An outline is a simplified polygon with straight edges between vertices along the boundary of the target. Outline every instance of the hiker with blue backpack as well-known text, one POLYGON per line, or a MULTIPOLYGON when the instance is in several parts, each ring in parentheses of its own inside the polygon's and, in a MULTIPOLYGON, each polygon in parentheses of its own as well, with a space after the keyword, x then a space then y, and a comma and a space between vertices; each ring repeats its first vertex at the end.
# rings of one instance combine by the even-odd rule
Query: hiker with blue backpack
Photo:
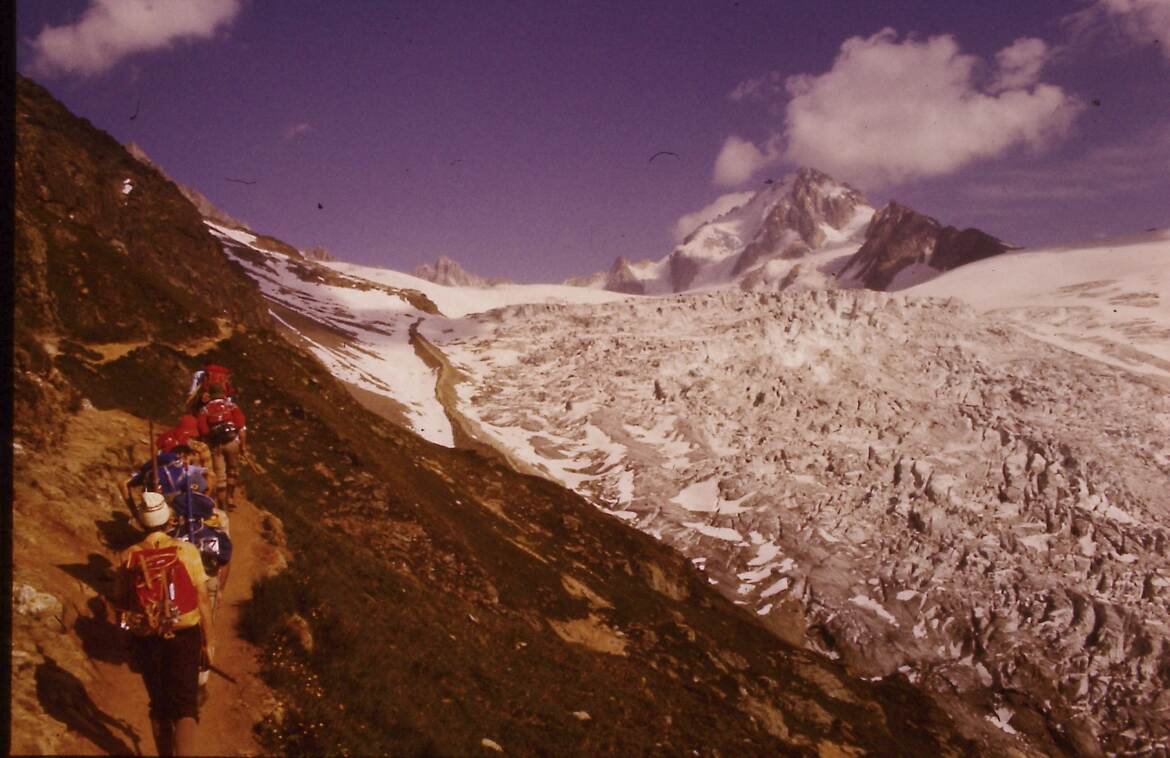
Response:
MULTIPOLYGON (((208 579, 207 584, 213 614, 218 608, 221 594, 226 588, 232 554, 232 545, 227 514, 216 507, 213 499, 190 485, 187 490, 176 497, 170 503, 173 515, 167 531, 170 536, 191 543, 199 550, 208 579)), ((190 476, 189 483, 195 478, 190 476)))
POLYGON ((134 510, 147 535, 119 558, 114 602, 120 627, 130 632, 132 660, 142 675, 149 698, 150 722, 159 755, 197 755, 196 740, 199 715, 200 669, 210 669, 214 655, 211 603, 203 561, 196 546, 166 533, 173 516, 171 508, 160 493, 146 491, 134 510))
POLYGON ((188 468, 181 454, 172 451, 154 453, 151 459, 142 464, 133 475, 123 482, 122 488, 125 501, 133 513, 138 516, 137 505, 140 499, 135 496, 134 490, 150 491, 162 494, 167 500, 171 500, 176 496, 187 489, 188 468))

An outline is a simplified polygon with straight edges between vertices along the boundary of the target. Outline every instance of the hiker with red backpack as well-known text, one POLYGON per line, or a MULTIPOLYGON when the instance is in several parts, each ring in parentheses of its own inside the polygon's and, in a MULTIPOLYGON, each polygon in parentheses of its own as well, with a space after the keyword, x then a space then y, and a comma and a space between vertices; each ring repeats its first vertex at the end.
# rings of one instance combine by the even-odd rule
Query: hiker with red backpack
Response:
POLYGON ((187 407, 194 413, 198 413, 202 406, 208 402, 213 391, 218 390, 225 397, 234 401, 235 391, 231 383, 231 370, 221 365, 209 362, 201 369, 194 372, 186 400, 187 407))
POLYGON ((214 654, 211 607, 206 576, 198 548, 165 533, 173 513, 161 493, 145 492, 135 512, 147 533, 142 541, 128 550, 120 557, 115 594, 119 625, 131 633, 131 653, 136 668, 141 672, 149 698, 150 720, 159 755, 195 755, 199 708, 199 688, 200 668, 210 668, 214 654))
POLYGON ((239 459, 246 454, 246 421, 242 410, 225 396, 222 390, 214 387, 208 394, 208 401, 200 410, 197 419, 201 438, 210 446, 213 470, 216 481, 217 500, 228 510, 234 509, 234 493, 238 477, 239 459))
POLYGON ((191 462, 201 466, 207 466, 210 462, 210 448, 198 438, 199 433, 197 418, 191 414, 184 414, 179 420, 176 426, 159 434, 155 439, 156 448, 162 452, 169 452, 176 446, 185 445, 191 448, 194 458, 191 462))

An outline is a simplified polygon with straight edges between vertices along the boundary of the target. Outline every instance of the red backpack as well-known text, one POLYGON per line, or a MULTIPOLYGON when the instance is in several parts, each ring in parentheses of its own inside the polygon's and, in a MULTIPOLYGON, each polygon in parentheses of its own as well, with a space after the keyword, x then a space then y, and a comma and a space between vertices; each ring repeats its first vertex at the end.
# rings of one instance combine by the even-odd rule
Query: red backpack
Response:
POLYGON ((127 567, 131 576, 130 607, 123 611, 121 625, 136 635, 172 637, 176 627, 184 615, 198 609, 198 592, 185 566, 179 556, 179 545, 142 549, 134 553, 131 564, 127 567))
POLYGON ((225 397, 231 397, 235 395, 230 379, 231 373, 230 369, 217 364, 209 363, 204 368, 206 374, 202 384, 201 392, 210 392, 214 389, 218 388, 223 393, 225 397))
POLYGON ((209 441, 213 444, 220 445, 229 443, 238 437, 239 431, 234 421, 232 411, 236 408, 231 402, 221 398, 218 398, 207 403, 201 411, 206 417, 209 430, 209 441))
POLYGON ((156 449, 160 452, 170 452, 176 446, 186 441, 178 438, 175 430, 170 430, 160 434, 156 439, 156 449))

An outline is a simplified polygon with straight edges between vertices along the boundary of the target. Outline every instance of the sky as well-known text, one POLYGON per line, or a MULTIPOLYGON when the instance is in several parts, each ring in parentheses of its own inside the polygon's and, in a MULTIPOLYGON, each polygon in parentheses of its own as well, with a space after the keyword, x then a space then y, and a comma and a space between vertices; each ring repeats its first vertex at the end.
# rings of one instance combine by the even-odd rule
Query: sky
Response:
POLYGON ((403 2, 387 0, 17 0, 18 67, 71 109, 123 143, 135 142, 174 179, 198 189, 225 212, 303 249, 320 246, 345 261, 406 271, 446 254, 475 274, 547 283, 608 268, 615 257, 659 259, 699 222, 796 168, 809 164, 861 189, 874 206, 895 199, 954 226, 975 226, 1014 244, 1037 246, 1127 234, 1170 225, 1170 0, 989 0, 948 4, 930 0, 729 0, 706 2, 508 0, 403 2))

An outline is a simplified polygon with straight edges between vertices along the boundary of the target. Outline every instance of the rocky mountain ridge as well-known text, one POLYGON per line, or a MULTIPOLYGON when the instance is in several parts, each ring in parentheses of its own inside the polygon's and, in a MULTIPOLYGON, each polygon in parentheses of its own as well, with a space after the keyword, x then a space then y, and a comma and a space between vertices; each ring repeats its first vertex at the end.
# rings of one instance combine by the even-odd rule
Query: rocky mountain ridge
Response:
POLYGON ((959 231, 893 201, 876 213, 859 191, 815 169, 804 167, 779 182, 772 182, 748 201, 700 225, 664 259, 633 264, 620 256, 607 273, 571 279, 565 283, 580 286, 599 286, 612 291, 634 294, 670 294, 701 288, 737 286, 747 290, 770 290, 848 287, 888 290, 909 266, 915 283, 960 265, 1004 252, 1010 247, 976 228, 959 231))
POLYGON ((474 287, 478 288, 498 286, 512 283, 510 279, 499 277, 482 277, 468 272, 456 261, 446 256, 440 256, 434 264, 422 264, 415 267, 410 273, 414 276, 438 284, 446 286, 467 287, 474 287))
POLYGON ((250 229, 248 224, 224 212, 202 193, 197 189, 171 179, 159 165, 151 159, 144 149, 132 141, 125 146, 128 153, 141 162, 173 182, 183 196, 189 200, 195 207, 203 218, 209 219, 218 223, 242 229, 250 229))
POLYGON ((841 279, 852 279, 869 289, 880 290, 901 289, 962 265, 1003 253, 1010 249, 1009 245, 977 229, 970 228, 962 230, 949 226, 944 226, 935 219, 892 201, 876 213, 867 227, 864 244, 839 273, 841 279))

